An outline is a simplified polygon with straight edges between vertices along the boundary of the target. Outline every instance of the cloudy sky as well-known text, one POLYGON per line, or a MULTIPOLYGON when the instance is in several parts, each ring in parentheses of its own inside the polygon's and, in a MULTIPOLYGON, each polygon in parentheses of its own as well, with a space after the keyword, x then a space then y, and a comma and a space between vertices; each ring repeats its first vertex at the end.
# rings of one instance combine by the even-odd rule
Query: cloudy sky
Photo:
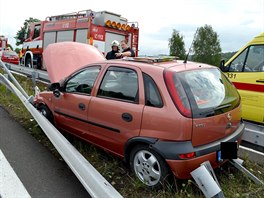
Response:
POLYGON ((218 34, 223 52, 236 51, 249 41, 255 36, 264 31, 264 0, 158 0, 160 1, 153 0, 149 1, 138 0, 124 1, 97 0, 93 1, 89 0, 46 0, 42 1, 30 0, 23 1, 13 0, 0 0, 0 35, 4 35, 9 38, 9 42, 13 47, 15 43, 14 37, 22 25, 24 21, 30 17, 37 18, 44 21, 47 16, 56 15, 90 9, 94 11, 101 11, 105 10, 119 14, 131 21, 138 21, 140 30, 139 43, 140 55, 148 55, 167 54, 169 51, 168 44, 168 40, 171 36, 173 28, 177 30, 183 35, 186 49, 189 48, 194 34, 197 28, 206 24, 211 25, 218 34))

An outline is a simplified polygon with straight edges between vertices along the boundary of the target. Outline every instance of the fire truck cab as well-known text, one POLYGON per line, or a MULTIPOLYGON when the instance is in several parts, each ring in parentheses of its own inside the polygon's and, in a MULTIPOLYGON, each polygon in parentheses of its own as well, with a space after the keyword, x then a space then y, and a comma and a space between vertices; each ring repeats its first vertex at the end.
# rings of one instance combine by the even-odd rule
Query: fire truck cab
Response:
POLYGON ((240 93, 242 101, 242 115, 243 119, 256 123, 263 125, 264 123, 264 32, 263 32, 248 43, 237 52, 231 59, 226 62, 222 61, 220 67, 222 71, 226 72, 227 77, 231 80, 240 93))
POLYGON ((24 42, 22 48, 23 57, 22 58, 22 66, 31 67, 47 70, 42 60, 42 54, 43 52, 49 44, 66 41, 70 41, 91 44, 98 48, 98 50, 104 54, 111 50, 111 43, 114 39, 118 41, 127 40, 130 47, 134 49, 136 56, 138 55, 138 44, 139 30, 137 22, 128 22, 128 20, 120 15, 106 11, 95 12, 91 10, 85 10, 78 12, 48 17, 47 17, 45 21, 36 22, 29 25, 29 32, 28 36, 24 42))

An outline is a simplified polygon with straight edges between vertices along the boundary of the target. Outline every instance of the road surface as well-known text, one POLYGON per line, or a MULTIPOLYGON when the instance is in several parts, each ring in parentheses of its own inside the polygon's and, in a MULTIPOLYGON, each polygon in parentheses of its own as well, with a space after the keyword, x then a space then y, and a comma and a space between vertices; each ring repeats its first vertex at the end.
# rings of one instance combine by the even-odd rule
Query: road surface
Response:
MULTIPOLYGON (((0 106, 0 150, 3 154, 11 166, 28 193, 31 197, 44 198, 55 198, 59 197, 68 198, 72 197, 77 198, 90 197, 89 195, 82 185, 72 172, 65 162, 58 159, 47 149, 26 131, 20 124, 13 120, 7 112, 0 106)), ((5 177, 4 171, 0 169, 0 181, 4 181, 5 177)), ((0 166, 2 169, 4 160, 0 160, 0 166)), ((1 188, 0 190, 0 197, 5 198, 5 196, 1 194, 1 188)), ((8 185, 4 185, 6 189, 8 185)), ((1 182, 0 183, 0 189, 1 187, 1 182)))

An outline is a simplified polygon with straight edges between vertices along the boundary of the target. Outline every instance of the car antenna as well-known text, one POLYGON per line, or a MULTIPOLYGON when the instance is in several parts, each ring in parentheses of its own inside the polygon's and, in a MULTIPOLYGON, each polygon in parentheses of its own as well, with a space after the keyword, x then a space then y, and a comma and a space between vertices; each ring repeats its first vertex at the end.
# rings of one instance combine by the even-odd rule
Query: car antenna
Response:
POLYGON ((189 49, 185 59, 183 63, 187 63, 187 60, 192 47, 195 39, 197 35, 198 29, 198 27, 196 31, 193 39, 189 49))

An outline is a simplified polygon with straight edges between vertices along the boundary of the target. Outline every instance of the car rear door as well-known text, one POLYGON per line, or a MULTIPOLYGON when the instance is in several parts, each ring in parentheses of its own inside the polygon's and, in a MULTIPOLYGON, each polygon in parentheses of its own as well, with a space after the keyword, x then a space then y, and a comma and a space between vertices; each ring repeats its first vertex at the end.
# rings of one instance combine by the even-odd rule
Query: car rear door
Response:
POLYGON ((243 51, 228 65, 229 71, 226 73, 228 78, 230 79, 239 91, 242 99, 242 103, 243 109, 242 113, 243 119, 261 123, 264 123, 264 63, 264 47, 263 43, 258 45, 250 45, 243 51))
POLYGON ((91 98, 91 92, 93 88, 94 83, 100 71, 100 66, 91 66, 80 71, 76 73, 66 80, 63 90, 60 96, 58 97, 53 96, 53 105, 55 121, 58 127, 69 132, 79 136, 82 136, 89 131, 88 130, 89 124, 87 119, 89 106, 91 98))
POLYGON ((90 131, 89 138, 93 143, 105 149, 110 150, 118 155, 123 155, 124 145, 128 139, 139 135, 141 125, 142 113, 144 105, 142 101, 143 95, 143 89, 142 91, 143 84, 142 75, 140 69, 132 66, 124 66, 117 64, 113 65, 108 65, 98 88, 97 95, 91 99, 89 106, 89 113, 88 119, 91 124, 89 128, 90 131))

